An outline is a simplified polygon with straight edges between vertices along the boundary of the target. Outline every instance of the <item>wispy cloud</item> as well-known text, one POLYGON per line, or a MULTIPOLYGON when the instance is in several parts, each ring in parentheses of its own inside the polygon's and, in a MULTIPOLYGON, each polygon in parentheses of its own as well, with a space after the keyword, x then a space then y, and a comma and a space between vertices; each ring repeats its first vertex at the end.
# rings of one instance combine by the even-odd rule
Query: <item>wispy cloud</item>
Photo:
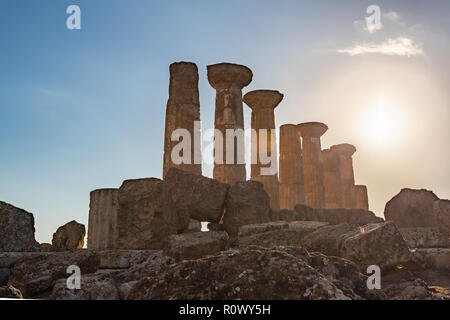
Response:
POLYGON ((383 17, 389 20, 396 22, 400 22, 401 18, 399 14, 398 13, 394 11, 390 11, 383 14, 383 17))
POLYGON ((403 37, 399 37, 394 39, 390 38, 382 42, 377 44, 369 43, 357 45, 344 49, 340 49, 336 52, 347 54, 353 56, 368 54, 379 54, 388 55, 405 56, 409 57, 411 56, 422 55, 423 51, 421 47, 413 42, 411 39, 403 37))

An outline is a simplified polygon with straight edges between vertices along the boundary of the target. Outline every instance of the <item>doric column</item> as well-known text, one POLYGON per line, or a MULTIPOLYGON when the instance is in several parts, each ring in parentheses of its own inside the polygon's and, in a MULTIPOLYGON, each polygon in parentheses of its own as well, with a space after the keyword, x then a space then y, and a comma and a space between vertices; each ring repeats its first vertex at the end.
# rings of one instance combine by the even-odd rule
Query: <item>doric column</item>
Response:
POLYGON ((340 176, 339 165, 339 158, 337 154, 330 149, 322 150, 323 166, 323 178, 325 197, 325 208, 342 208, 342 197, 340 176))
POLYGON ((330 147, 330 149, 337 153, 339 158, 339 167, 341 184, 342 200, 343 208, 351 209, 356 207, 355 185, 352 156, 356 151, 356 149, 353 145, 349 144, 341 144, 330 147))
POLYGON ((91 192, 90 195, 90 205, 88 227, 88 237, 87 248, 95 250, 112 249, 116 248, 117 234, 117 224, 118 202, 118 189, 99 189, 91 192))
POLYGON ((315 208, 325 208, 325 198, 323 182, 323 170, 321 143, 320 137, 329 129, 325 124, 317 122, 309 122, 305 123, 299 124, 302 140, 302 160, 304 177, 305 193, 305 199, 306 205, 315 208))
POLYGON ((237 181, 246 181, 245 156, 245 145, 244 124, 242 94, 242 88, 248 85, 252 79, 252 73, 250 69, 241 65, 226 63, 218 64, 207 66, 209 84, 216 90, 215 127, 221 134, 215 134, 215 142, 214 146, 215 160, 213 175, 214 179, 233 185, 237 181), (227 149, 227 139, 229 147, 227 149))
POLYGON ((252 109, 251 123, 251 127, 254 131, 255 136, 252 140, 251 147, 252 155, 255 155, 256 157, 251 164, 251 179, 263 183, 265 191, 269 194, 271 208, 278 210, 280 208, 279 195, 278 175, 277 154, 276 138, 275 133, 275 123, 274 110, 283 99, 283 94, 277 91, 269 90, 258 90, 247 93, 242 100, 252 109), (265 163, 266 164, 262 164, 262 158, 265 163), (271 162, 267 163, 268 159, 271 162))
POLYGON ((280 168, 279 173, 280 203, 280 208, 291 210, 298 204, 305 204, 304 181, 303 176, 300 135, 299 127, 297 125, 289 124, 285 124, 280 127, 280 149, 279 164, 280 168))
POLYGON ((368 195, 367 187, 363 185, 357 185, 355 186, 356 204, 356 208, 360 209, 369 210, 368 195))
POLYGON ((198 84, 198 71, 197 67, 194 63, 186 62, 178 62, 170 65, 170 74, 169 97, 166 109, 165 131, 164 146, 163 179, 170 168, 172 167, 198 174, 202 174, 201 163, 201 155, 200 116, 200 110, 198 84), (179 140, 172 141, 172 134, 178 129, 186 129, 190 136, 190 141, 189 141, 191 153, 183 163, 177 164, 177 160, 174 164, 172 157, 172 151, 176 145, 182 142, 183 138, 174 136, 174 138, 179 140))

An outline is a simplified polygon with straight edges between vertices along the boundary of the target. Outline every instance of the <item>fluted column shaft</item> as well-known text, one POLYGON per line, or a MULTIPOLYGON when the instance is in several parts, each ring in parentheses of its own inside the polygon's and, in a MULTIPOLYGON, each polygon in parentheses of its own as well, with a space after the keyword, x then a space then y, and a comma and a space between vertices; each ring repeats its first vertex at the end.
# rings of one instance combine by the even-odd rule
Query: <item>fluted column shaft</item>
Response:
POLYGON ((352 145, 348 144, 341 144, 330 147, 334 151, 338 154, 339 160, 339 168, 341 184, 342 200, 342 207, 347 209, 356 208, 355 182, 354 175, 352 155, 356 152, 356 148, 352 145))
POLYGON ((298 204, 305 204, 304 183, 303 175, 300 136, 300 132, 298 126, 291 124, 287 124, 280 127, 280 136, 279 177, 280 199, 280 208, 292 210, 298 204))
POLYGON ((195 121, 200 121, 200 110, 198 84, 198 71, 197 67, 194 63, 184 62, 170 64, 170 74, 169 97, 166 109, 165 131, 164 146, 163 179, 164 179, 168 170, 172 167, 198 174, 202 174, 201 161, 201 138, 200 127, 195 125, 195 121), (177 164, 173 162, 172 155, 172 150, 180 141, 172 141, 172 133, 178 129, 186 129, 190 135, 190 147, 191 153, 187 163, 177 164))
POLYGON ((325 208, 342 208, 342 197, 340 176, 339 165, 339 158, 337 154, 330 149, 322 150, 323 164, 323 177, 325 197, 325 208))
POLYGON ((356 202, 356 208, 360 209, 369 210, 368 195, 367 187, 363 185, 357 185, 355 186, 356 202))

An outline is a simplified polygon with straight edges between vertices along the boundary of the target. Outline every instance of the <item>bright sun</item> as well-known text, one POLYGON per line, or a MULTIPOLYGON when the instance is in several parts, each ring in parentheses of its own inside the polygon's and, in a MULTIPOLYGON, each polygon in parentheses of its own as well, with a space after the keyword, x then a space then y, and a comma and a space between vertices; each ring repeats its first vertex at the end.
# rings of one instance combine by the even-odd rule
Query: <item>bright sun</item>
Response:
POLYGON ((398 113, 398 109, 393 106, 385 98, 380 98, 377 103, 367 108, 365 114, 364 114, 366 126, 365 131, 367 132, 368 136, 372 143, 388 143, 398 138, 398 134, 401 118, 398 113))

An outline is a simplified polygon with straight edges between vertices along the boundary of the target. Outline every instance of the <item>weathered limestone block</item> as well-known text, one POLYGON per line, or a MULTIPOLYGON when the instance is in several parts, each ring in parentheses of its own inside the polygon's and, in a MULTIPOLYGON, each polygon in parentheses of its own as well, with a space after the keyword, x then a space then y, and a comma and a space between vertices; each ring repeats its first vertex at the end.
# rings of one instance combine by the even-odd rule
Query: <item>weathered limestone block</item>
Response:
POLYGON ((363 185, 356 185, 355 187, 356 207, 358 209, 369 210, 368 194, 367 187, 363 185))
POLYGON ((439 228, 450 237, 450 200, 446 200, 440 199, 442 200, 435 201, 433 205, 433 211, 437 218, 437 223, 439 228))
POLYGON ((251 181, 239 182, 235 183, 229 190, 226 200, 225 214, 223 220, 224 229, 232 239, 237 236, 239 228, 244 225, 251 224, 270 222, 270 201, 268 196, 263 187, 262 183, 249 180, 251 181))
POLYGON ((224 212, 225 198, 230 186, 222 182, 199 175, 172 168, 167 173, 165 181, 169 195, 174 204, 178 208, 183 208, 187 209, 191 218, 200 221, 219 222, 224 212))
POLYGON ((192 219, 190 219, 189 225, 187 230, 184 231, 184 233, 193 232, 200 232, 202 228, 202 223, 200 221, 192 219))
POLYGON ((238 241, 233 245, 237 247, 244 247, 254 245, 269 248, 280 246, 298 246, 303 238, 307 235, 324 226, 328 225, 327 223, 311 221, 293 221, 291 222, 275 222, 260 224, 248 225, 240 228, 238 241))
POLYGON ((209 83, 216 91, 215 123, 215 127, 221 134, 216 134, 214 147, 215 157, 215 161, 213 175, 214 179, 233 185, 236 181, 246 181, 245 157, 244 124, 242 94, 242 89, 250 83, 253 76, 251 70, 245 66, 228 63, 221 63, 219 64, 211 65, 207 67, 208 79, 209 83), (227 150, 227 131, 231 129, 236 134, 234 139, 233 150, 227 150), (227 162, 227 156, 231 161, 227 162), (234 150, 234 154, 230 154, 234 150))
POLYGON ((169 236, 163 252, 167 256, 173 257, 177 261, 197 259, 201 258, 205 256, 214 254, 220 251, 226 250, 228 247, 228 237, 226 233, 222 231, 210 231, 204 232, 187 233, 169 236))
POLYGON ((399 228, 400 232, 410 248, 450 248, 450 240, 447 234, 441 232, 439 228, 435 227, 419 227, 415 228, 399 228))
POLYGON ((195 127, 195 121, 200 121, 200 109, 198 83, 199 78, 197 66, 193 63, 189 62, 178 62, 170 65, 170 74, 169 97, 167 104, 166 113, 164 147, 163 178, 164 180, 167 173, 170 168, 176 168, 197 174, 201 174, 201 142, 200 127, 195 127), (174 148, 180 141, 176 140, 172 141, 172 135, 176 129, 185 129, 190 135, 190 139, 191 152, 189 158, 185 155, 188 159, 187 163, 178 164, 173 162, 172 155, 174 148))
POLYGON ((444 207, 447 200, 441 200, 431 191, 426 190, 402 189, 400 193, 387 202, 384 213, 386 220, 391 220, 400 228, 429 227, 438 227, 443 229, 450 228, 450 224, 445 224, 445 216, 450 217, 450 212, 445 213, 444 207), (444 202, 439 202, 435 205, 436 201, 442 201, 444 202))
POLYGON ((356 208, 356 204, 355 183, 353 165, 352 155, 356 152, 356 148, 350 144, 341 144, 330 147, 330 149, 338 155, 339 163, 339 168, 341 187, 340 186, 342 197, 342 207, 349 209, 356 208))
POLYGON ((145 262, 150 256, 156 252, 156 250, 107 250, 103 251, 99 251, 97 252, 100 258, 100 262, 99 269, 127 269, 145 262))
POLYGON ((255 300, 278 299, 351 299, 322 274, 309 265, 307 253, 299 248, 284 248, 268 249, 256 247, 238 249, 221 252, 213 256, 209 256, 202 259, 182 261, 169 268, 155 272, 137 282, 124 299, 129 300, 181 299, 192 300, 257 299, 255 300))
POLYGON ((51 300, 120 300, 120 295, 115 280, 110 274, 88 274, 81 276, 81 288, 78 290, 67 289, 66 279, 61 279, 56 282, 49 298, 51 300))
POLYGON ((255 135, 252 139, 251 150, 252 148, 252 155, 256 156, 251 165, 251 179, 263 183, 264 187, 270 198, 271 208, 280 210, 278 173, 277 156, 277 149, 275 131, 275 120, 274 111, 283 98, 283 94, 277 91, 271 90, 256 90, 248 93, 244 96, 243 101, 252 109, 251 126, 255 135), (266 162, 270 159, 269 163, 262 163, 262 159, 266 162))
POLYGON ((425 269, 436 269, 441 270, 450 271, 450 248, 422 248, 420 249, 414 249, 413 253, 416 259, 419 260, 419 264, 425 269))
POLYGON ((118 189, 100 189, 90 192, 90 204, 88 228, 88 241, 87 246, 89 249, 98 250, 112 249, 116 247, 118 234, 117 224, 118 204, 118 189))
POLYGON ((84 239, 86 231, 84 225, 78 223, 74 220, 58 228, 56 232, 53 234, 52 245, 52 249, 56 251, 67 251, 72 250, 79 249, 83 248, 84 244, 84 239))
POLYGON ((12 286, 3 286, 5 287, 0 287, 0 298, 13 299, 23 299, 22 293, 17 289, 12 286))
POLYGON ((164 240, 167 236, 181 232, 187 228, 190 220, 188 212, 185 209, 175 208, 171 200, 166 186, 163 180, 153 178, 146 179, 125 180, 119 190, 118 229, 118 235, 117 248, 122 249, 158 249, 163 247, 164 240))
POLYGON ((39 245, 35 240, 34 218, 32 214, 21 209, 15 207, 7 203, 0 201, 0 252, 14 252, 39 251, 39 245))
MULTIPOLYGON (((336 224, 348 223, 352 224, 361 225, 361 226, 369 223, 376 223, 385 221, 381 218, 376 216, 373 212, 360 209, 314 209, 311 216, 311 211, 307 211, 310 215, 305 215, 303 220, 307 220, 327 222, 333 225, 336 224)), ((296 207, 295 211, 299 210, 298 213, 305 212, 304 208, 300 207, 296 207)))
POLYGON ((302 152, 300 140, 300 131, 298 125, 289 124, 280 126, 280 147, 279 166, 280 164, 279 177, 280 209, 292 210, 297 204, 305 204, 305 196, 302 161, 302 152))
POLYGON ((323 177, 325 197, 325 208, 342 208, 343 206, 341 186, 341 179, 339 167, 339 157, 337 153, 330 149, 322 150, 323 164, 323 177))
POLYGON ((302 139, 302 161, 304 178, 305 192, 305 204, 314 208, 325 208, 325 197, 323 179, 323 163, 320 137, 329 129, 325 124, 316 122, 310 122, 306 123, 298 124, 302 139))
POLYGON ((100 264, 100 258, 95 252, 86 250, 76 250, 76 251, 56 253, 44 253, 37 255, 28 257, 24 257, 15 263, 12 274, 10 278, 10 284, 19 289, 26 298, 31 298, 50 291, 58 279, 64 278, 68 278, 67 268, 72 265, 76 265, 80 267, 82 275, 95 272, 98 268, 100 264))
POLYGON ((338 256, 351 260, 359 266, 360 270, 365 271, 369 265, 377 265, 382 269, 387 269, 410 263, 412 256, 406 243, 395 225, 391 222, 384 222, 382 223, 373 223, 360 227, 348 224, 343 224, 323 227, 303 238, 301 243, 306 249, 321 252, 327 255, 338 256))

